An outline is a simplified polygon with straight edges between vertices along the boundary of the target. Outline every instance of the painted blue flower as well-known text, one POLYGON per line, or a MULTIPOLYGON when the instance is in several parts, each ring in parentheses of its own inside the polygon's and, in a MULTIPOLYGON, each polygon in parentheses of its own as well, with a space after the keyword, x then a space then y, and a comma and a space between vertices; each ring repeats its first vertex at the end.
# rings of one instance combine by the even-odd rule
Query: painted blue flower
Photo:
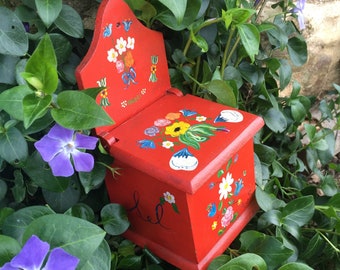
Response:
POLYGON ((215 203, 211 203, 210 205, 209 203, 208 212, 208 217, 213 217, 215 216, 217 211, 217 207, 215 203))
POLYGON ((298 21, 300 29, 301 30, 305 29, 305 27, 303 11, 305 7, 305 4, 306 0, 298 0, 295 6, 295 8, 291 11, 294 13, 298 16, 298 21))
POLYGON ((241 177, 236 183, 235 181, 236 188, 234 192, 234 195, 238 195, 243 187, 244 187, 243 180, 241 177))
POLYGON ((53 176, 59 176, 66 177, 70 176, 74 173, 74 169, 81 172, 88 172, 92 170, 94 166, 94 159, 91 154, 83 152, 86 149, 95 149, 98 139, 98 138, 85 135, 70 129, 67 129, 57 124, 50 129, 51 130, 47 134, 34 144, 35 147, 41 155, 43 160, 49 164, 52 170, 53 176))
POLYGON ((127 31, 129 31, 132 23, 132 20, 125 20, 122 22, 124 26, 124 30, 127 31))
POLYGON ((146 140, 147 139, 143 140, 139 140, 138 142, 141 148, 150 148, 155 149, 156 147, 155 143, 151 140, 146 140))
POLYGON ((19 270, 17 269, 26 270, 75 270, 79 262, 78 258, 68 253, 59 247, 52 249, 50 253, 47 261, 43 268, 42 267, 46 257, 49 251, 50 247, 48 243, 41 240, 36 236, 32 235, 27 241, 20 252, 9 262, 4 265, 0 269, 1 270, 19 270))
POLYGON ((110 37, 112 33, 112 23, 111 23, 105 27, 103 34, 104 37, 110 37))
POLYGON ((152 137, 159 133, 160 132, 158 127, 154 126, 150 127, 144 130, 144 134, 149 136, 152 137))
POLYGON ((183 115, 184 116, 192 116, 197 114, 197 112, 195 111, 184 109, 180 110, 180 111, 183 115))

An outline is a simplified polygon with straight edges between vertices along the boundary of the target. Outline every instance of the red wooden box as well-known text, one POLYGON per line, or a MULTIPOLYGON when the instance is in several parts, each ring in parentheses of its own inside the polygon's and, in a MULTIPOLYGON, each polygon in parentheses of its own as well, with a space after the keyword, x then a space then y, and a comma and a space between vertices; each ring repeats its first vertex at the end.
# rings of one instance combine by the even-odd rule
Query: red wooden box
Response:
POLYGON ((111 173, 107 173, 106 184, 111 201, 122 204, 127 210, 131 225, 125 236, 140 246, 145 246, 162 258, 182 269, 204 269, 215 256, 221 253, 237 236, 258 209, 254 198, 255 182, 254 178, 253 137, 264 123, 260 117, 190 95, 183 96, 180 91, 171 87, 169 78, 163 38, 161 34, 146 28, 139 22, 126 4, 121 0, 103 0, 98 12, 94 37, 88 53, 78 68, 76 74, 79 86, 85 88, 100 86, 105 87, 98 97, 98 101, 115 121, 116 125, 96 128, 96 133, 102 139, 111 155, 115 157, 114 167, 120 167, 120 175, 113 178, 111 173))

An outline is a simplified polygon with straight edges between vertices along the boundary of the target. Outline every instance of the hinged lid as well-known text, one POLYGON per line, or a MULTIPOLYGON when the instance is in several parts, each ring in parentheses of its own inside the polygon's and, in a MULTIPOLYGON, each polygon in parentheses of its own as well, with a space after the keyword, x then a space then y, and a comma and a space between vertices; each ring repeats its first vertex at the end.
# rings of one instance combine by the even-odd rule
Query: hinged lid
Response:
POLYGON ((115 126, 107 127, 100 127, 96 129, 97 135, 108 133, 111 129, 127 120, 133 115, 158 99, 165 94, 170 87, 170 82, 168 73, 167 62, 162 34, 158 32, 150 30, 140 23, 126 3, 121 0, 103 0, 98 10, 95 27, 94 36, 88 52, 84 59, 78 67, 76 73, 78 84, 80 88, 105 87, 101 92, 97 99, 98 103, 102 105, 115 122, 115 126))

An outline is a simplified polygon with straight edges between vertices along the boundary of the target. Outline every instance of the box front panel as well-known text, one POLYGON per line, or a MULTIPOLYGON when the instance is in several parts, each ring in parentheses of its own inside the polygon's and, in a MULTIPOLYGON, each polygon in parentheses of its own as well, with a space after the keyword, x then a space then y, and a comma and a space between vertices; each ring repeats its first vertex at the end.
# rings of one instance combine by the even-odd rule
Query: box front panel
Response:
POLYGON ((253 141, 249 140, 246 145, 228 158, 223 166, 209 179, 206 182, 194 195, 188 195, 188 203, 196 251, 198 260, 202 260, 211 249, 223 238, 224 243, 219 243, 223 251, 229 243, 238 236, 228 231, 235 231, 234 225, 241 227, 235 229, 238 233, 246 224, 246 222, 237 222, 253 201, 255 186, 253 149, 253 141))
POLYGON ((186 194, 181 191, 135 169, 116 160, 113 166, 121 168, 120 174, 114 178, 109 173, 106 178, 106 184, 111 201, 122 204, 127 211, 128 217, 131 224, 129 231, 126 236, 137 244, 143 247, 145 246, 152 250, 155 254, 161 257, 178 256, 186 258, 191 261, 195 261, 196 259, 188 210, 186 200, 186 194), (151 248, 157 246, 156 251, 151 248))

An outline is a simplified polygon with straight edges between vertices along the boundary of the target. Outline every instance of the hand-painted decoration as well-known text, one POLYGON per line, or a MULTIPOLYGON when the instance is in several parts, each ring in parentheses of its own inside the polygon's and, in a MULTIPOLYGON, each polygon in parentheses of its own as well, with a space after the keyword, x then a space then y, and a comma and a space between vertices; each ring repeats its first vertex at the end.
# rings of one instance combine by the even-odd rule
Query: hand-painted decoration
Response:
POLYGON ((141 201, 140 195, 138 191, 135 191, 133 195, 134 205, 132 208, 128 209, 128 211, 136 211, 139 217, 146 222, 156 225, 160 225, 162 227, 166 229, 170 229, 164 223, 163 225, 163 220, 165 213, 167 203, 168 204, 170 205, 172 209, 175 213, 180 214, 180 212, 177 206, 175 196, 168 191, 164 192, 157 203, 154 208, 154 213, 150 214, 145 214, 140 207, 141 201))
POLYGON ((243 120, 243 116, 239 111, 233 110, 223 110, 218 117, 217 116, 214 122, 216 123, 219 122, 226 122, 235 123, 242 122, 243 120))
POLYGON ((151 73, 149 79, 150 82, 156 82, 157 80, 156 72, 157 70, 158 56, 151 56, 151 64, 152 62, 151 69, 151 73))
MULTIPOLYGON (((230 168, 232 164, 238 162, 238 156, 236 153, 234 159, 230 159, 225 169, 220 169, 217 173, 216 182, 210 182, 208 188, 211 190, 216 190, 216 200, 208 204, 206 209, 208 218, 212 219, 211 227, 212 231, 217 231, 218 235, 222 235, 228 228, 237 218, 239 214, 235 209, 242 204, 242 200, 236 197, 240 195, 244 186, 242 178, 235 180, 232 173, 230 172, 230 168)), ((243 178, 247 175, 246 171, 243 171, 243 178)))
MULTIPOLYGON (((208 140, 216 134, 214 133, 219 131, 226 132, 230 132, 225 126, 215 126, 209 123, 208 120, 212 123, 212 119, 199 114, 195 111, 186 109, 183 109, 178 112, 170 112, 162 118, 155 120, 152 126, 148 127, 144 130, 144 134, 150 138, 139 140, 138 143, 140 147, 146 149, 155 149, 159 145, 166 149, 173 151, 175 151, 175 146, 185 145, 185 147, 174 153, 169 161, 169 166, 174 170, 180 170, 191 171, 196 169, 199 163, 199 161, 188 147, 191 147, 196 150, 200 150, 200 145, 208 140)), ((215 122, 239 122, 243 120, 242 114, 236 111, 230 110, 224 110, 215 118, 215 122)))
POLYGON ((105 87, 103 88, 105 89, 101 90, 100 95, 101 100, 100 101, 100 105, 105 107, 110 105, 110 103, 108 97, 108 90, 106 84, 106 77, 104 77, 97 81, 98 86, 101 87, 105 87))
MULTIPOLYGON (((126 87, 124 88, 126 89, 132 84, 137 84, 136 79, 137 74, 134 67, 134 58, 132 52, 135 46, 135 38, 129 36, 126 38, 120 37, 113 41, 114 47, 109 49, 107 52, 107 60, 115 64, 117 73, 122 74, 121 77, 126 87)), ((130 29, 132 22, 131 20, 124 20, 121 22, 116 23, 116 27, 123 25, 125 31, 128 32, 130 29)), ((104 38, 111 37, 112 33, 112 22, 105 27, 103 34, 104 38)))

